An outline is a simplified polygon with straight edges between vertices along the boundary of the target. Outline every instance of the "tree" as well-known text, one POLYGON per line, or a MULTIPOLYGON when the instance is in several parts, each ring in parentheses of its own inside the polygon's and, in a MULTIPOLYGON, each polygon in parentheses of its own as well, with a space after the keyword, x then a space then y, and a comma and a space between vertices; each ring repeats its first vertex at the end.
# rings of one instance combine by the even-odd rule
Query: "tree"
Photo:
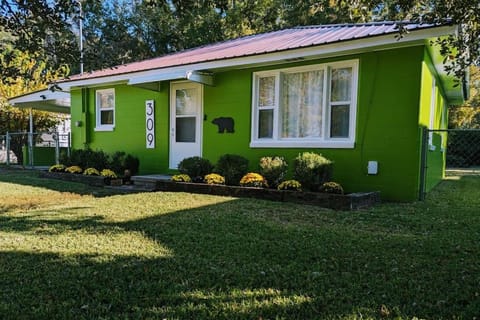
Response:
MULTIPOLYGON (((7 47, 5 47, 0 55, 0 68, 3 70, 10 68, 18 69, 23 74, 28 74, 28 77, 12 77, 4 79, 0 79, 0 135, 4 135, 8 132, 27 132, 29 125, 29 110, 14 108, 8 104, 8 98, 16 96, 40 89, 44 89, 49 82, 64 76, 69 72, 65 66, 54 71, 45 70, 45 62, 39 62, 36 57, 7 47), (8 60, 3 58, 8 55, 8 60)), ((33 119, 34 131, 48 131, 56 126, 61 118, 57 115, 46 112, 36 111, 32 111, 33 119)), ((12 136, 11 144, 11 148, 17 157, 18 161, 21 163, 23 159, 22 148, 27 142, 27 135, 12 136)))
POLYGON ((449 110, 449 128, 460 129, 480 129, 480 67, 474 66, 470 66, 470 98, 463 105, 459 106, 451 106, 449 110))
MULTIPOLYGON (((472 65, 480 65, 480 2, 469 0, 393 0, 379 1, 359 0, 356 8, 365 8, 364 12, 372 11, 378 20, 389 19, 404 21, 411 21, 431 24, 448 23, 459 25, 458 36, 452 35, 445 38, 439 38, 434 42, 441 47, 441 52, 444 58, 445 70, 456 76, 459 81, 465 81, 467 76, 466 70, 472 65)), ((400 29, 400 32, 404 34, 404 30, 400 29)))
MULTIPOLYGON (((4 0, 0 0, 0 24, 11 36, 8 42, 16 49, 29 55, 35 56, 35 60, 39 63, 44 63, 48 69, 56 69, 65 64, 78 61, 78 49, 77 40, 71 26, 71 18, 78 10, 78 6, 75 5, 76 0, 62 0, 58 1, 40 0, 18 1, 4 0)), ((13 61, 15 57, 14 55, 2 53, 3 58, 6 63, 3 67, 1 76, 4 83, 9 78, 14 78, 21 74, 25 77, 30 77, 32 73, 22 71, 13 61)), ((38 75, 45 79, 44 74, 38 75)), ((2 42, 6 41, 2 37, 2 42)))

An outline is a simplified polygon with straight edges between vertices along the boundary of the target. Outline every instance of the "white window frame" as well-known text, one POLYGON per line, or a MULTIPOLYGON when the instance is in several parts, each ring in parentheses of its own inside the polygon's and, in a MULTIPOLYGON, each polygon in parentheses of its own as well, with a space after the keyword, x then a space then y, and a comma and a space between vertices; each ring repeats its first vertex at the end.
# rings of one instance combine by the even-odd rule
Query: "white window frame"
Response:
POLYGON ((358 80, 358 59, 297 67, 285 68, 267 71, 254 72, 253 74, 251 131, 251 136, 250 147, 257 148, 354 148, 355 144, 358 80), (319 70, 324 70, 324 83, 322 113, 322 137, 316 138, 280 138, 281 126, 280 110, 281 106, 281 84, 282 74, 311 71, 316 71, 319 70), (330 137, 330 122, 332 101, 330 101, 331 81, 331 69, 350 67, 352 68, 352 78, 351 101, 333 102, 334 105, 350 104, 349 125, 349 133, 347 138, 330 137), (276 80, 275 87, 275 105, 270 108, 262 108, 257 105, 259 94, 259 79, 265 77, 274 76, 276 80), (273 109, 274 113, 273 120, 273 129, 272 138, 258 138, 259 111, 263 109, 273 109))
POLYGON ((115 90, 114 88, 111 88, 107 89, 95 90, 95 104, 96 122, 96 126, 94 130, 97 131, 113 131, 115 127, 115 111, 116 103, 115 90), (103 109, 100 108, 99 98, 101 94, 113 94, 114 99, 113 104, 113 108, 103 109), (101 110, 106 111, 113 111, 113 124, 101 124, 101 110))
MULTIPOLYGON (((435 127, 436 105, 437 103, 437 94, 436 81, 434 76, 432 74, 432 80, 431 97, 430 106, 429 125, 429 129, 434 131, 435 127)), ((435 145, 433 143, 433 131, 430 131, 429 134, 428 140, 429 150, 431 151, 435 151, 436 149, 435 145)))

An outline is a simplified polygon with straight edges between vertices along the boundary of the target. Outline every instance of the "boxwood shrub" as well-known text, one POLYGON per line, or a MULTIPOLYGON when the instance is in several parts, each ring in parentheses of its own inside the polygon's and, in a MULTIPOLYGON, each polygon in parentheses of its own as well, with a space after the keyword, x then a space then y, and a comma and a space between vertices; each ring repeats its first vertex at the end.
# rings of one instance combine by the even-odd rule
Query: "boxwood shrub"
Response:
POLYGON ((220 157, 215 167, 215 172, 223 176, 227 185, 239 185, 241 179, 248 171, 248 161, 245 157, 238 155, 230 154, 226 154, 220 157))
POLYGON ((212 172, 213 166, 209 160, 196 156, 193 157, 185 158, 179 163, 178 168, 179 172, 183 174, 187 174, 194 182, 203 182, 204 176, 212 172))

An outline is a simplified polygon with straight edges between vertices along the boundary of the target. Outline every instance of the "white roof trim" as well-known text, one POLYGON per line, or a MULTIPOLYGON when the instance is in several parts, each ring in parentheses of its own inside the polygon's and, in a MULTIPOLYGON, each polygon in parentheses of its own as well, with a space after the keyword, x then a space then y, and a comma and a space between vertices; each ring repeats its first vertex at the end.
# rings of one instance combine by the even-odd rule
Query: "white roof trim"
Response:
POLYGON ((187 73, 192 70, 219 70, 277 64, 289 62, 285 60, 304 58, 302 59, 314 59, 325 58, 335 56, 335 57, 371 51, 410 46, 423 45, 426 39, 457 33, 457 26, 453 25, 425 29, 413 30, 400 39, 393 34, 358 39, 309 47, 249 56, 232 58, 227 58, 219 60, 195 63, 193 64, 160 68, 102 77, 66 81, 58 84, 64 90, 68 91, 72 88, 86 87, 110 84, 121 81, 128 81, 129 84, 136 84, 148 82, 184 78, 187 73))
MULTIPOLYGON (((129 78, 127 84, 130 85, 134 85, 152 82, 156 82, 161 81, 179 79, 185 79, 186 77, 186 73, 181 71, 177 72, 172 72, 164 73, 160 71, 157 71, 157 73, 152 75, 142 76, 134 76, 129 78)), ((131 76, 133 75, 132 73, 131 76)))

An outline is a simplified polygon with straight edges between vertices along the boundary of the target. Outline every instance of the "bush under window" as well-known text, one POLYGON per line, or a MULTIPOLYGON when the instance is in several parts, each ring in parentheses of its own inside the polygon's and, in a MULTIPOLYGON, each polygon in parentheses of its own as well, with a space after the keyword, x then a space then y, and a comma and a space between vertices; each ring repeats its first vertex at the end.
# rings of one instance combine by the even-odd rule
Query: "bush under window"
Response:
POLYGON ((311 191, 318 191, 318 188, 324 183, 331 180, 333 168, 333 162, 319 154, 311 152, 304 152, 297 156, 294 161, 294 171, 293 178, 301 183, 303 187, 311 191))
POLYGON ((274 188, 278 186, 284 179, 287 173, 288 165, 284 158, 275 156, 276 157, 261 157, 259 164, 260 170, 260 174, 264 176, 270 186, 274 188))

